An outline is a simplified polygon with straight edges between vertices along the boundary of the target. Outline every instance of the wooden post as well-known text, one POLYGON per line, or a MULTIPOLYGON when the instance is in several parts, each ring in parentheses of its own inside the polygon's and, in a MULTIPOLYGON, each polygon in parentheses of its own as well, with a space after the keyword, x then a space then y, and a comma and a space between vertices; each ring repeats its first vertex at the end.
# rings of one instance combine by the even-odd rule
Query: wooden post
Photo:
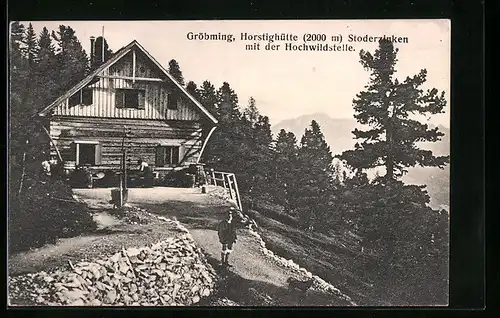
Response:
POLYGON ((227 175, 228 180, 229 190, 230 198, 233 199, 234 199, 233 194, 233 190, 232 185, 233 181, 231 180, 230 175, 227 175))
POLYGON ((76 149, 76 158, 75 163, 78 167, 79 163, 79 143, 76 143, 75 147, 76 149))
POLYGON ((217 185, 215 177, 215 173, 212 169, 211 174, 211 175, 213 183, 214 186, 218 186, 217 185))
POLYGON ((133 79, 133 83, 135 83, 136 79, 136 54, 135 50, 132 50, 132 64, 133 70, 132 75, 133 79))
POLYGON ((127 152, 125 148, 123 151, 123 158, 124 166, 123 170, 124 178, 124 189, 126 189, 128 188, 127 181, 127 166, 126 164, 127 152))
POLYGON ((237 199, 237 203, 240 209, 241 210, 242 210, 242 206, 240 196, 237 182, 236 178, 234 174, 232 174, 234 181, 236 195, 237 199))
POLYGON ((227 188, 226 179, 226 174, 222 173, 223 185, 225 189, 227 188))
POLYGON ((59 150, 55 142, 51 136, 48 130, 44 127, 42 123, 40 123, 41 126, 44 131, 48 137, 50 141, 54 147, 60 161, 61 162, 63 162, 63 160, 59 150))

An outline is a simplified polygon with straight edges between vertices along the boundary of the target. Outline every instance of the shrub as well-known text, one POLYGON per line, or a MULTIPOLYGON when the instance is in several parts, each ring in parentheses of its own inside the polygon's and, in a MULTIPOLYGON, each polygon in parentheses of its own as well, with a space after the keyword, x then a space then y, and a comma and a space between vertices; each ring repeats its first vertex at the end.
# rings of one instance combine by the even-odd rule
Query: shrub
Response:
POLYGON ((96 225, 86 205, 78 202, 73 199, 70 187, 62 181, 58 180, 49 180, 44 183, 36 180, 27 180, 25 189, 19 198, 13 198, 9 204, 9 248, 11 252, 14 252, 42 246, 47 243, 55 243, 58 238, 69 237, 75 236, 95 229, 96 225))

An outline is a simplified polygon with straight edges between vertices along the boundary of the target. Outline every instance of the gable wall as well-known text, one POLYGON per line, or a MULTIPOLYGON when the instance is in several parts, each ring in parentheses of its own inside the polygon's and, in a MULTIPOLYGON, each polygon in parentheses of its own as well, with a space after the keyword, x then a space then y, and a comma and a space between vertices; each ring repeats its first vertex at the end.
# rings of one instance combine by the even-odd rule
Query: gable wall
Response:
MULTIPOLYGON (((178 103, 178 110, 173 110, 167 109, 167 94, 172 92, 174 89, 179 92, 177 87, 167 79, 155 65, 150 61, 138 50, 136 50, 136 77, 151 78, 163 78, 166 82, 136 81, 135 84, 132 80, 112 78, 99 78, 99 81, 89 86, 93 91, 93 105, 80 105, 69 107, 68 98, 54 108, 53 116, 73 116, 115 118, 134 119, 199 120, 200 116, 199 111, 193 103, 185 96, 180 93, 181 97, 178 103), (138 88, 145 89, 146 93, 145 98, 145 109, 121 108, 115 107, 115 90, 119 88, 138 88)), ((110 67, 101 72, 99 75, 110 76, 123 76, 132 77, 133 71, 132 52, 129 52, 120 60, 110 67)))

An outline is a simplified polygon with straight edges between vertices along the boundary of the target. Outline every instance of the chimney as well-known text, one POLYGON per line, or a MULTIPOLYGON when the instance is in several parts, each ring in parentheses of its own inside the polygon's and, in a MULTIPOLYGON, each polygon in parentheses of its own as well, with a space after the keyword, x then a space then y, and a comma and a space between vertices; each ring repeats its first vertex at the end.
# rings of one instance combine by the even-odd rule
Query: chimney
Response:
POLYGON ((95 62, 95 38, 96 37, 92 36, 90 38, 90 62, 91 66, 94 66, 95 62))

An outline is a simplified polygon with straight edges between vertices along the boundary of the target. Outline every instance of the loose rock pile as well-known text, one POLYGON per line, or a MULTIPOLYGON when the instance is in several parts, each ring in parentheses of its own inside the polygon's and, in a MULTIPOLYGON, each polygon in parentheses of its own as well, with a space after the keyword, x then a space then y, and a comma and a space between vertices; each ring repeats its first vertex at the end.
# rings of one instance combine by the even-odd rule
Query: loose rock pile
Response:
POLYGON ((124 249, 120 252, 105 260, 98 260, 94 262, 81 262, 71 266, 71 271, 58 271, 51 273, 42 272, 23 276, 10 278, 9 285, 9 293, 25 299, 36 299, 37 304, 54 306, 61 305, 85 306, 158 306, 194 305, 204 297, 211 295, 213 291, 215 273, 202 257, 189 234, 175 238, 171 238, 148 247, 124 249))

